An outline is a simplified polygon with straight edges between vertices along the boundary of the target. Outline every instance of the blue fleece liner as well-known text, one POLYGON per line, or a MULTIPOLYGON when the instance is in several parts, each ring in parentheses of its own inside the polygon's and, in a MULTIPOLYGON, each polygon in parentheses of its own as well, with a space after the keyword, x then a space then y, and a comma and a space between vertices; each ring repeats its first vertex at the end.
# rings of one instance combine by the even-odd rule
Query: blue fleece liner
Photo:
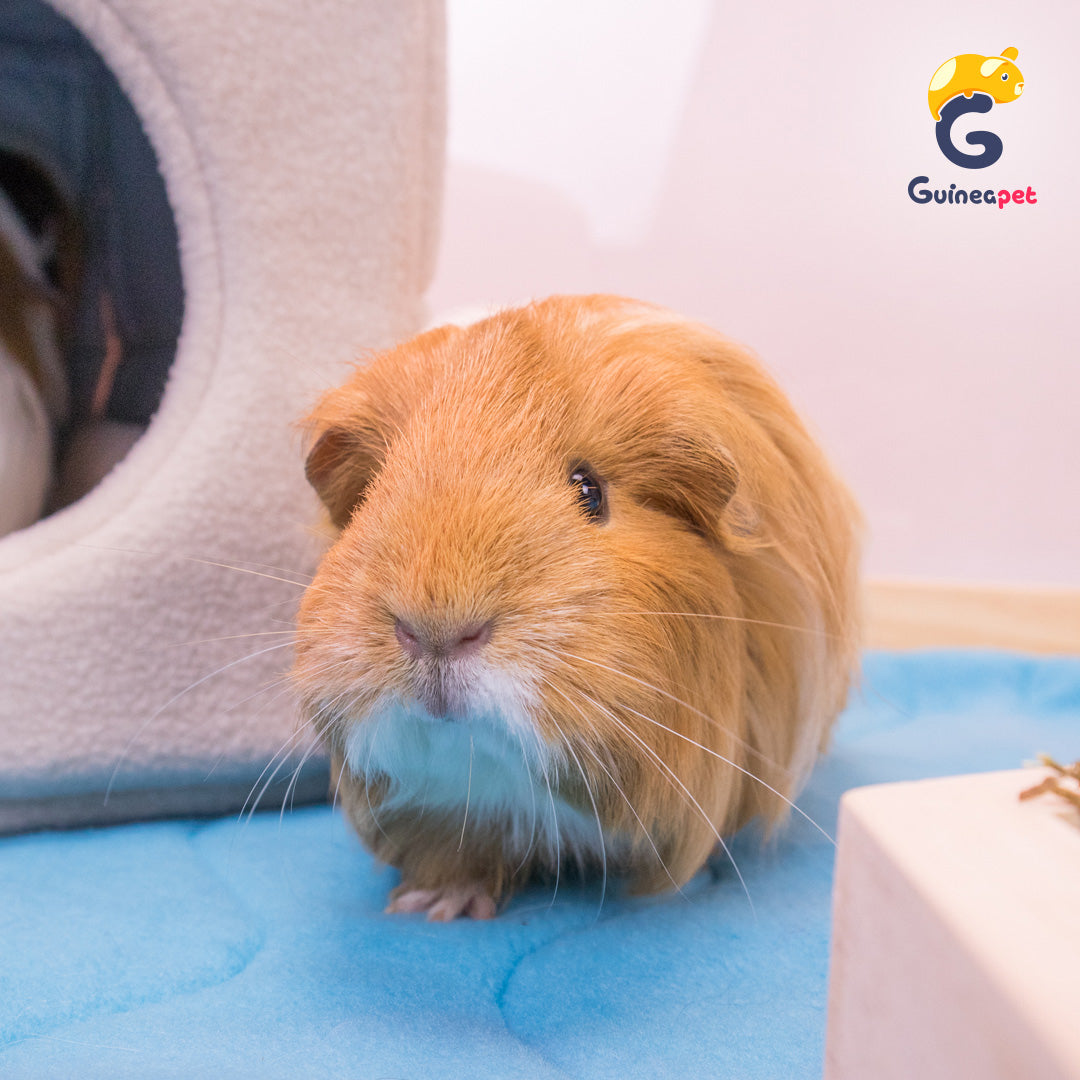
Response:
MULTIPOLYGON (((750 899, 728 866, 702 873, 679 895, 641 902, 578 885, 520 895, 495 922, 433 925, 416 916, 384 916, 381 911, 396 874, 375 866, 335 813, 323 807, 252 819, 162 823, 8 839, 0 844, 0 1076, 21 1077, 353 1077, 394 1080, 488 1077, 720 1077, 789 1080, 820 1077, 824 1037, 833 847, 800 817, 780 840, 765 847, 746 834, 733 844, 750 899)), ((984 651, 869 655, 861 694, 840 722, 835 743, 800 802, 807 813, 833 832, 840 793, 861 784, 1015 767, 1041 749, 1070 760, 1080 756, 1080 659, 1033 659, 984 651)))

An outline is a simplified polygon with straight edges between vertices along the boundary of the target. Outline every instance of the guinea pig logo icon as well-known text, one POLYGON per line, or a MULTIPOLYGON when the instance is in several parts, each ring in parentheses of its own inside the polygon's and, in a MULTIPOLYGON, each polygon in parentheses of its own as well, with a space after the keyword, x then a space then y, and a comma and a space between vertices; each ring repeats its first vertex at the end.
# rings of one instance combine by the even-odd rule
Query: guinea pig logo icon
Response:
POLYGON ((952 126, 961 115, 973 112, 985 113, 990 111, 995 103, 1004 104, 1013 101, 1022 94, 1024 87, 1023 75, 1014 62, 1018 57, 1018 49, 1009 46, 998 56, 967 54, 956 56, 941 64, 930 81, 928 92, 928 104, 936 125, 936 135, 939 148, 951 163, 966 168, 984 168, 994 164, 1001 157, 1003 145, 998 135, 988 131, 969 132, 965 141, 971 146, 984 148, 980 154, 962 152, 952 141, 952 126))

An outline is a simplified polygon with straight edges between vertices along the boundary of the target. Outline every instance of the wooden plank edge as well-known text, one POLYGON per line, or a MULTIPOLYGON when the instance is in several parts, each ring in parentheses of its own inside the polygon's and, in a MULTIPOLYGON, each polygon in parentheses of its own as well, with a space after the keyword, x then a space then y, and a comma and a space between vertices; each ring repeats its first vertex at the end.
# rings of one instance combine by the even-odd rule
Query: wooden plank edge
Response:
POLYGON ((913 580, 871 580, 865 586, 866 645, 871 648, 906 649, 933 647, 987 647, 1046 654, 1080 654, 1080 589, 1018 586, 989 583, 956 583, 913 580))

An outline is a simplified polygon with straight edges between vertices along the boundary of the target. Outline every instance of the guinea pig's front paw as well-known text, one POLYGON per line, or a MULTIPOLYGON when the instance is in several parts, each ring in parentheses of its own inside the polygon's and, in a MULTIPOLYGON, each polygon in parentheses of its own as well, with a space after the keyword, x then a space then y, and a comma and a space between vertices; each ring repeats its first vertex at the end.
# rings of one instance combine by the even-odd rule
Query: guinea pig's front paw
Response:
POLYGON ((496 913, 496 903, 487 888, 479 884, 464 884, 431 889, 420 889, 404 883, 391 892, 390 901, 385 911, 389 913, 411 913, 426 912, 428 920, 445 922, 463 916, 479 919, 491 919, 496 913))

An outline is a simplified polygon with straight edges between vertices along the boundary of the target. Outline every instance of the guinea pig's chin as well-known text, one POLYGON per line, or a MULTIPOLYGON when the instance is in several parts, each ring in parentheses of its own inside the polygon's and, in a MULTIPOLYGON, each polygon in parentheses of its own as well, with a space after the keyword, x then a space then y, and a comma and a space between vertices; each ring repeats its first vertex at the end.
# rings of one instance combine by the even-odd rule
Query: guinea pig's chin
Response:
POLYGON ((344 755, 351 771, 360 776, 387 775, 399 782, 407 775, 443 768, 440 759, 446 754, 482 752, 493 758, 514 761, 528 772, 544 776, 550 768, 559 768, 558 753, 546 745, 532 716, 528 694, 515 687, 516 697, 505 696, 495 703, 475 696, 466 709, 457 717, 437 716, 413 698, 388 693, 361 717, 344 721, 344 755))
POLYGON ((410 691, 385 691, 362 716, 339 717, 345 728, 346 757, 355 772, 366 773, 365 758, 374 742, 390 737, 401 728, 419 732, 425 729, 460 728, 463 732, 508 739, 522 745, 527 755, 544 754, 539 729, 534 719, 538 706, 538 695, 529 680, 494 669, 473 671, 469 679, 419 680, 410 691))

